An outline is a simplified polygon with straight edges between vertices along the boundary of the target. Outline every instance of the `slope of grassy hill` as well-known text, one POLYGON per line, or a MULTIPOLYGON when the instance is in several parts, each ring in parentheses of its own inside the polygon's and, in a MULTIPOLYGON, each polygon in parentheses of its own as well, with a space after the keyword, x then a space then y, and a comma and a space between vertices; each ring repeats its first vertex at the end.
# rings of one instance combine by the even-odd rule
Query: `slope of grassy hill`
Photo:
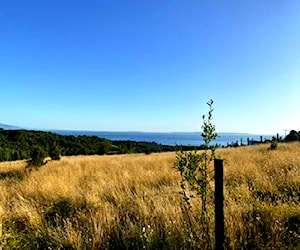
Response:
MULTIPOLYGON (((0 163, 0 248, 7 249, 159 249, 203 249, 198 218, 200 204, 194 200, 192 212, 184 209, 179 184, 181 175, 174 169, 175 153, 162 153, 148 155, 82 156, 63 157, 60 161, 52 161, 38 170, 27 173, 22 172, 26 163, 22 161, 0 163)), ((269 150, 266 145, 217 150, 217 155, 225 159, 225 199, 226 249, 300 249, 300 214, 299 207, 300 175, 300 142, 290 144, 279 144, 277 150, 269 150)), ((210 211, 213 219, 213 210, 210 211)))

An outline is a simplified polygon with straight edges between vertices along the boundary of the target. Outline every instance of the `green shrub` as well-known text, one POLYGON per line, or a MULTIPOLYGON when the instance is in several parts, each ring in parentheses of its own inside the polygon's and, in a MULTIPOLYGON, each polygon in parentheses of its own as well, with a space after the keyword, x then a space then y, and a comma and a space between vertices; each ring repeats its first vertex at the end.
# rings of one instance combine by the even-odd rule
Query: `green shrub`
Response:
POLYGON ((273 150, 277 149, 278 143, 276 139, 275 141, 274 137, 271 142, 270 149, 273 150))
POLYGON ((31 159, 28 162, 28 166, 31 167, 39 167, 43 165, 44 165, 44 160, 47 155, 43 148, 39 147, 34 147, 30 154, 31 159))

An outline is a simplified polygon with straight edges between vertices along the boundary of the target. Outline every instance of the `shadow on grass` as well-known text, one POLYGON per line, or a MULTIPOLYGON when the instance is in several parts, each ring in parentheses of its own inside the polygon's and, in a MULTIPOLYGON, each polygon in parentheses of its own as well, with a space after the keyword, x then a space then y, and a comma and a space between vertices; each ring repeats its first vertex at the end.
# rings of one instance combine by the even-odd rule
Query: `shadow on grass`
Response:
POLYGON ((5 180, 9 179, 18 180, 23 180, 26 174, 27 173, 23 170, 10 170, 12 171, 4 172, 0 172, 0 180, 5 180))

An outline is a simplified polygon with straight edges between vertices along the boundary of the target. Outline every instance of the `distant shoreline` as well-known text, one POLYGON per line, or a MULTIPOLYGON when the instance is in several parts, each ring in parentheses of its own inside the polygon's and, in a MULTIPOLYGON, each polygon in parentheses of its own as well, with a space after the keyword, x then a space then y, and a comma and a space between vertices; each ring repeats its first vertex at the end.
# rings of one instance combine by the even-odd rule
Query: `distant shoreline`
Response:
MULTIPOLYGON (((51 132, 56 133, 62 135, 68 135, 79 136, 83 135, 90 136, 95 136, 106 139, 114 141, 123 141, 150 142, 155 142, 159 144, 173 146, 179 145, 186 146, 198 146, 202 145, 203 141, 201 136, 201 132, 154 132, 132 131, 103 131, 81 130, 72 130, 50 129, 37 129, 21 128, 17 126, 14 126, 0 123, 0 128, 14 130, 29 130, 51 132)), ((230 132, 220 132, 217 139, 211 143, 216 144, 223 146, 233 143, 246 144, 248 139, 255 141, 260 141, 260 137, 262 136, 264 140, 268 140, 277 135, 265 134, 239 133, 230 132)))
MULTIPOLYGON (((78 136, 82 135, 91 136, 96 136, 114 141, 126 141, 128 140, 142 142, 140 141, 151 142, 155 142, 159 144, 166 145, 174 146, 178 145, 187 146, 199 146, 203 143, 201 135, 201 132, 131 132, 101 131, 94 131, 54 130, 49 131, 63 135, 69 135, 78 136)), ((271 139, 273 135, 260 135, 247 133, 219 133, 217 139, 211 143, 214 144, 218 144, 222 146, 232 143, 237 143, 235 142, 246 144, 248 139, 250 140, 259 141, 261 136, 263 137, 263 140, 267 139, 271 139)))

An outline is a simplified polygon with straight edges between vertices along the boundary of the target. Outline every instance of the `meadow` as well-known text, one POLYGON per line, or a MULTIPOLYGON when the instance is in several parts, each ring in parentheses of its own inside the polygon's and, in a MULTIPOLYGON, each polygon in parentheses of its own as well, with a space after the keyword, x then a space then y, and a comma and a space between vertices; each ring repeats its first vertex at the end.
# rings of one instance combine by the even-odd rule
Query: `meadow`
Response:
MULTIPOLYGON (((186 210, 180 191, 180 174, 174 167, 175 153, 154 153, 149 155, 137 154, 106 156, 74 156, 62 157, 60 161, 51 161, 37 170, 24 172, 26 161, 5 162, 0 164, 0 249, 203 249, 199 224, 199 200, 195 199, 192 203, 192 210, 186 210)), ((300 143, 279 143, 277 150, 269 150, 269 145, 264 145, 222 149, 216 151, 217 156, 224 159, 225 199, 226 249, 300 249, 300 143)), ((213 230, 213 206, 211 206, 212 226, 213 230)), ((214 237, 212 232, 211 243, 214 237)))

